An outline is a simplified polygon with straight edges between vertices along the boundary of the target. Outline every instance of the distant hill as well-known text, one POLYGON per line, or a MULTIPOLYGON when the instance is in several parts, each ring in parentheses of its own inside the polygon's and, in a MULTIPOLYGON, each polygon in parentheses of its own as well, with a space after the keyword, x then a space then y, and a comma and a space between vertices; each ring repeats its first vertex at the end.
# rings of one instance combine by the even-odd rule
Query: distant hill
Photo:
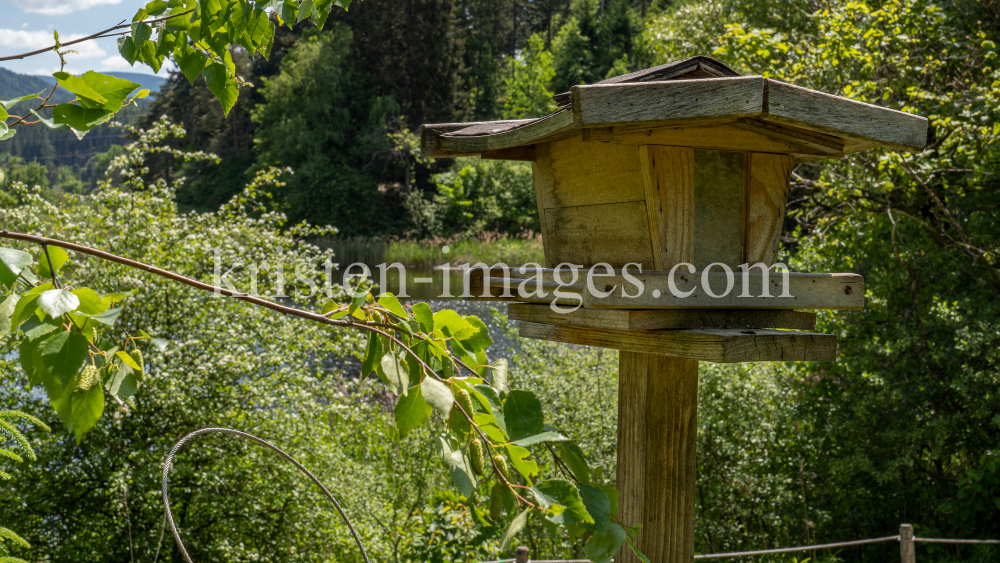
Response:
MULTIPOLYGON (((153 93, 158 93, 163 84, 166 82, 165 78, 155 75, 139 73, 123 72, 104 72, 106 74, 134 82, 140 84, 142 88, 148 89, 153 93)), ((50 86, 55 83, 55 79, 51 76, 47 75, 36 75, 31 78, 37 78, 45 82, 50 86)))
MULTIPOLYGON (((48 166, 67 165, 76 167, 86 165, 97 153, 106 151, 113 145, 125 144, 126 140, 121 129, 112 129, 105 125, 100 125, 86 135, 83 140, 78 140, 71 131, 54 131, 40 124, 18 127, 16 136, 0 143, 0 152, 17 156, 29 162, 37 160, 48 166)), ((42 91, 47 95, 55 80, 50 76, 35 76, 16 73, 0 67, 0 99, 5 100, 42 91)), ((146 88, 158 90, 165 80, 156 76, 134 73, 108 73, 139 83, 146 88)), ((147 100, 140 100, 140 107, 127 107, 115 117, 117 121, 134 122, 145 110, 147 100)), ((57 103, 67 102, 75 97, 64 89, 57 89, 49 101, 57 103)), ((32 107, 31 102, 37 104, 38 100, 20 102, 8 109, 9 113, 20 115, 32 107)), ((50 110, 43 110, 43 115, 50 116, 50 110)))

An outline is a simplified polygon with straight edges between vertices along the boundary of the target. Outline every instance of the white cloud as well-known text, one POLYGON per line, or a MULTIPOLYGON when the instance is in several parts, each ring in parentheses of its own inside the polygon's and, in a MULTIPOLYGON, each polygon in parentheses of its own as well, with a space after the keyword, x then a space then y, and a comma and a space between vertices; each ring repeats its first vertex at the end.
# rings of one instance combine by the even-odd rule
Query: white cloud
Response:
POLYGON ((144 65, 139 64, 134 67, 127 62, 122 56, 112 56, 101 61, 100 65, 100 69, 106 71, 140 72, 141 72, 145 69, 144 65))
MULTIPOLYGON (((16 48, 20 50, 29 51, 49 47, 54 44, 54 38, 52 33, 47 31, 35 31, 0 29, 0 46, 16 48)), ((79 52, 66 55, 68 60, 77 58, 91 58, 107 56, 107 52, 94 41, 88 41, 66 47, 79 52)), ((60 40, 65 42, 80 38, 82 34, 61 35, 60 40)))
POLYGON ((8 0, 9 3, 20 8, 26 12, 37 13, 45 15, 61 15, 83 10, 86 10, 99 5, 119 4, 122 0, 8 0))

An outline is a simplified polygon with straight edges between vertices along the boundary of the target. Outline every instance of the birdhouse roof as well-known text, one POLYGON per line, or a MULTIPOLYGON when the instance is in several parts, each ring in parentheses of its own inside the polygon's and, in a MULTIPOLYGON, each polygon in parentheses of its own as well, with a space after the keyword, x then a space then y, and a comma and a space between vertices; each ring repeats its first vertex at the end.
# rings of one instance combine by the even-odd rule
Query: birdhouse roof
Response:
POLYGON ((480 155, 486 158, 501 158, 540 143, 582 135, 585 141, 690 146, 728 150, 751 150, 792 154, 799 160, 834 158, 878 146, 905 151, 921 151, 926 143, 927 119, 922 117, 788 84, 759 76, 741 76, 726 65, 709 57, 698 56, 604 80, 595 84, 574 86, 571 91, 554 96, 559 107, 555 112, 536 119, 421 125, 422 154, 432 157, 480 155))

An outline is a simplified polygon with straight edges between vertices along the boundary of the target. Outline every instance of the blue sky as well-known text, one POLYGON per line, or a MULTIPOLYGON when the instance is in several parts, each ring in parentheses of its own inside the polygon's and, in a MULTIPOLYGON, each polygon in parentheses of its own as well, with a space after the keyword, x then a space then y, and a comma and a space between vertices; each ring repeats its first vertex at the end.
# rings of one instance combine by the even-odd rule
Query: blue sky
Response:
MULTIPOLYGON (((53 30, 57 30, 62 41, 92 34, 115 25, 122 21, 130 22, 136 12, 148 0, 0 0, 0 56, 13 55, 53 45, 53 30)), ((132 67, 118 54, 115 37, 81 43, 71 47, 81 53, 67 55, 67 71, 78 74, 88 70, 153 73, 152 69, 140 63, 132 67)), ((0 62, 0 66, 23 74, 51 74, 59 69, 59 59, 55 53, 47 53, 20 60, 0 62)), ((160 75, 165 77, 172 65, 168 62, 161 68, 160 75)))

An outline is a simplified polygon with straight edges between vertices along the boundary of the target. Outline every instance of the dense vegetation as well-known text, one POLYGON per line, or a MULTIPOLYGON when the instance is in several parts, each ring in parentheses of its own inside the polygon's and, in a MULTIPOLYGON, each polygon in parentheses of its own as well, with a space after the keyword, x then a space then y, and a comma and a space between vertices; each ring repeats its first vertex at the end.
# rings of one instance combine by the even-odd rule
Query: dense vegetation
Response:
MULTIPOLYGON (((524 164, 421 159, 412 134, 421 123, 539 115, 551 109, 551 95, 576 84, 695 54, 712 54, 738 69, 926 116, 933 122, 928 150, 916 156, 874 151, 834 162, 798 166, 783 251, 796 271, 855 271, 866 276, 868 311, 822 315, 821 329, 840 336, 840 360, 832 364, 703 365, 700 382, 697 551, 703 553, 890 535, 906 520, 923 536, 1000 538, 1000 346, 998 248, 1000 244, 1000 65, 997 56, 1000 16, 994 3, 914 0, 833 0, 641 2, 362 1, 317 29, 307 22, 278 31, 270 59, 233 57, 249 83, 227 118, 203 82, 175 76, 143 120, 148 126, 165 113, 188 131, 171 146, 219 153, 220 162, 152 155, 148 180, 168 179, 177 189, 158 188, 136 198, 129 213, 115 214, 116 244, 138 259, 170 247, 169 266, 205 276, 204 238, 217 229, 238 230, 246 248, 283 246, 306 255, 315 251, 246 215, 180 215, 172 200, 183 209, 216 210, 270 166, 291 166, 295 172, 270 188, 273 209, 354 235, 442 236, 531 231, 536 220, 528 170, 524 164)), ((40 461, 9 466, 16 478, 0 494, 2 521, 36 547, 13 551, 58 560, 128 560, 130 536, 136 558, 155 554, 162 527, 157 475, 164 450, 186 430, 217 423, 278 435, 341 494, 378 560, 485 560, 498 557, 502 528, 477 523, 445 481, 420 429, 402 439, 391 431, 391 397, 357 382, 356 340, 225 301, 206 300, 173 285, 95 267, 87 275, 108 290, 138 289, 149 299, 126 322, 166 327, 176 335, 146 393, 120 407, 78 446, 54 424, 54 434, 29 434, 40 461)), ((204 557, 220 560, 356 560, 345 531, 310 488, 290 468, 246 445, 211 438, 179 461, 175 496, 184 508, 190 536, 204 557)), ((544 398, 551 423, 574 434, 603 483, 615 479, 616 353, 517 340, 510 378, 544 398)), ((27 204, 59 203, 29 223, 40 227, 56 215, 71 226, 64 237, 103 240, 111 226, 94 219, 87 205, 20 187, 9 192, 2 225, 33 218, 27 204)), ((4 404, 52 421, 47 405, 27 390, 7 339, 1 364, 4 404)), ((581 545, 533 520, 522 537, 537 557, 584 557, 581 545)), ((996 561, 997 549, 920 545, 921 556, 940 561, 996 561)), ((895 545, 889 544, 817 556, 878 562, 895 557, 895 545)), ((53 169, 19 163, 8 180, 52 187, 53 169)))

